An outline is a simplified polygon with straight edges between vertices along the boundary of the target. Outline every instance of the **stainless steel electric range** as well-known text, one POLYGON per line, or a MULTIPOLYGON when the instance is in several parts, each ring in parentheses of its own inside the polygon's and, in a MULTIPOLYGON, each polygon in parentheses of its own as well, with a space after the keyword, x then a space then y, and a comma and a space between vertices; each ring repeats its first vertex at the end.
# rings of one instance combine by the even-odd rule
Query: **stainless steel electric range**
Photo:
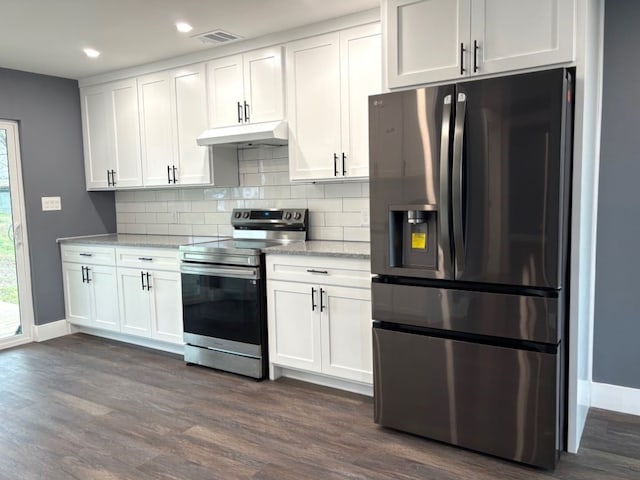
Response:
POLYGON ((184 335, 185 347, 184 357, 186 363, 202 365, 259 379, 266 378, 268 372, 266 286, 263 250, 267 247, 306 240, 308 229, 308 211, 304 209, 234 209, 231 215, 233 238, 180 246, 184 335))

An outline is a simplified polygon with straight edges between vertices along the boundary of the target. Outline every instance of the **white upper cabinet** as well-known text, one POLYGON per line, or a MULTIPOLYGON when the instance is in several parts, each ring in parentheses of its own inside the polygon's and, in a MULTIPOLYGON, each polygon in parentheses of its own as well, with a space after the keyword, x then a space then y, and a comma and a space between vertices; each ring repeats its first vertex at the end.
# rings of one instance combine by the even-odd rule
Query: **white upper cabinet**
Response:
POLYGON ((221 127, 249 123, 279 120, 284 117, 283 74, 281 46, 253 51, 243 54, 217 59, 207 63, 207 88, 209 95, 209 122, 211 127, 221 127))
POLYGON ((575 0, 383 0, 382 6, 385 29, 385 40, 388 86, 392 88, 457 79, 471 75, 482 75, 572 61, 574 57, 574 42, 575 0))
POLYGON ((137 187, 142 185, 141 153, 138 113, 137 85, 135 78, 116 82, 89 87, 81 89, 81 98, 86 184, 88 190, 137 187))
POLYGON ((208 149, 197 145, 196 138, 207 126, 205 70, 204 64, 192 66, 148 75, 138 78, 141 139, 142 141, 143 177, 145 186, 171 186, 207 184, 211 182, 211 169, 208 149))
POLYGON ((288 107, 290 178, 295 181, 341 180, 366 177, 368 173, 368 95, 381 92, 380 24, 371 24, 334 33, 314 37, 290 43, 287 47, 287 103, 288 107))

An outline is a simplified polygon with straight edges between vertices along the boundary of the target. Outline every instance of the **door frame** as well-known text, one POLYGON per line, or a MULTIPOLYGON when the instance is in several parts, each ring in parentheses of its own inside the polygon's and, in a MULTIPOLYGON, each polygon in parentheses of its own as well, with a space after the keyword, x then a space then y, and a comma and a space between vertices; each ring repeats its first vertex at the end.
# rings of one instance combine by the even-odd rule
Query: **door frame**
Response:
POLYGON ((7 143, 9 178, 14 235, 14 244, 18 235, 20 239, 20 247, 16 246, 16 269, 18 288, 18 296, 20 303, 20 319, 22 327, 22 334, 0 340, 0 350, 11 347, 31 342, 33 340, 34 314, 31 277, 29 249, 22 172, 22 168, 20 151, 19 124, 15 121, 0 119, 0 129, 7 130, 7 143))

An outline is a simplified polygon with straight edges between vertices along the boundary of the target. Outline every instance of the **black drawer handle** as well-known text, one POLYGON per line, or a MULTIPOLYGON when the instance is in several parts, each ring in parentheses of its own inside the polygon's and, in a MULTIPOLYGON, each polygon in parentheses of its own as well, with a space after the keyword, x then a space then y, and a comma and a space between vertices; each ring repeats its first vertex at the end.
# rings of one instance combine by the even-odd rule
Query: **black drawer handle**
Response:
POLYGON ((324 270, 310 269, 305 270, 309 273, 327 274, 329 273, 328 271, 324 270))
POLYGON ((143 261, 151 261, 154 259, 151 257, 138 257, 138 260, 143 261))
POLYGON ((87 257, 92 257, 93 255, 94 254, 86 253, 79 253, 80 256, 87 257))

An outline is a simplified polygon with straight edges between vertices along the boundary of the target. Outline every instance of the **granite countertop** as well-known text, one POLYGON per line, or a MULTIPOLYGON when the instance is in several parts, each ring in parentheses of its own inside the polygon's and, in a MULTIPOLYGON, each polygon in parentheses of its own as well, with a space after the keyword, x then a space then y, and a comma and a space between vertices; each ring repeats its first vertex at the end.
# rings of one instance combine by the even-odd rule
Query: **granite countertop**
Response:
POLYGON ((277 246, 269 247, 264 250, 266 254, 279 254, 302 255, 339 257, 370 259, 370 245, 368 242, 340 241, 313 241, 298 242, 277 246))
POLYGON ((227 237, 184 236, 178 235, 156 235, 134 234, 105 234, 101 235, 96 235, 76 237, 61 238, 56 241, 61 244, 98 245, 116 247, 120 246, 137 247, 177 248, 181 245, 196 243, 201 243, 227 237))

